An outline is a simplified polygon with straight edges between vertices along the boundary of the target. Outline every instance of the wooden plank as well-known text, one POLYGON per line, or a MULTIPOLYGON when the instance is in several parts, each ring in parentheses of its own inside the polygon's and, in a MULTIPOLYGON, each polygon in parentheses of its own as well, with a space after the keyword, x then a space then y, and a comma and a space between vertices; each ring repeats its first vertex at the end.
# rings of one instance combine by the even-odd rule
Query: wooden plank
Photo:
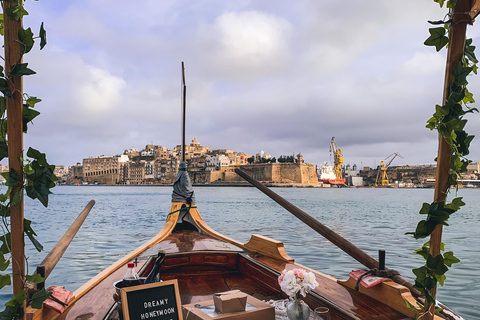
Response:
POLYGON ((277 259, 292 263, 294 262, 294 259, 289 256, 286 252, 284 245, 281 241, 274 240, 264 236, 258 235, 252 235, 248 243, 244 245, 245 249, 250 251, 255 252, 277 259))

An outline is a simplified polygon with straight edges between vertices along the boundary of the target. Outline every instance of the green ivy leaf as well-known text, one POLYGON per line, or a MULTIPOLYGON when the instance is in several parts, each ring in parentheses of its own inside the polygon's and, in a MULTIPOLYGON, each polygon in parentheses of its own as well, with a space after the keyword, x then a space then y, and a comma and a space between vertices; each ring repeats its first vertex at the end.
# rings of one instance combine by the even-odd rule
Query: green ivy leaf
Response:
POLYGON ((468 75, 471 71, 472 73, 473 68, 463 66, 462 62, 460 60, 454 67, 452 71, 452 73, 454 77, 454 85, 461 87, 465 86, 467 84, 467 80, 466 79, 468 75))
POLYGON ((420 249, 418 249, 413 252, 421 256, 426 260, 428 257, 429 252, 429 248, 427 247, 423 247, 420 249))
MULTIPOLYGON (((24 314, 23 303, 27 298, 27 294, 25 290, 20 290, 17 294, 13 296, 11 300, 5 303, 6 309, 5 308, 4 313, 6 310, 9 315, 14 315, 10 318, 6 318, 9 319, 13 319, 13 317, 22 318, 23 318, 24 314)), ((3 312, 2 315, 3 317, 3 312)))
POLYGON ((27 156, 31 158, 36 160, 41 166, 47 166, 49 165, 46 159, 46 157, 45 153, 41 153, 41 152, 35 149, 30 147, 27 152, 27 156))
POLYGON ((35 238, 36 234, 32 228, 31 225, 31 221, 27 219, 24 219, 24 232, 28 237, 38 252, 40 252, 43 250, 43 246, 39 243, 37 239, 35 238))
POLYGON ((428 213, 430 209, 430 204, 428 203, 423 203, 422 207, 419 213, 422 214, 428 214, 428 213))
POLYGON ((445 206, 447 206, 452 209, 456 211, 458 211, 461 207, 465 205, 465 202, 463 202, 463 197, 458 197, 451 200, 453 201, 445 206))
POLYGON ((35 170, 29 165, 31 164, 26 164, 24 167, 24 172, 26 175, 30 175, 35 174, 35 170))
POLYGON ((28 123, 30 122, 39 115, 40 115, 40 112, 31 108, 26 104, 24 104, 23 107, 23 111, 22 115, 23 119, 23 132, 26 133, 27 133, 28 129, 28 123))
POLYGON ((467 104, 468 103, 475 103, 475 101, 473 97, 473 94, 471 92, 470 93, 466 87, 465 90, 465 96, 463 100, 463 103, 467 104))
POLYGON ((4 159, 4 158, 8 158, 8 146, 6 142, 7 141, 0 141, 0 161, 4 159))
POLYGON ((26 101, 27 105, 32 108, 34 108, 36 104, 42 101, 41 99, 37 98, 38 97, 29 96, 27 100, 26 101))
POLYGON ((10 253, 11 251, 11 233, 9 232, 5 234, 0 236, 0 240, 2 243, 2 245, 0 247, 0 251, 4 254, 10 253))
POLYGON ((8 267, 10 263, 8 259, 5 259, 4 254, 2 253, 0 253, 0 271, 5 271, 8 267))
POLYGON ((421 283, 425 280, 428 275, 428 270, 425 266, 421 266, 423 267, 417 268, 412 270, 413 272, 416 276, 416 281, 420 282, 421 283))
POLYGON ((26 29, 20 28, 18 31, 18 37, 20 41, 24 46, 25 53, 27 53, 32 49, 34 44, 33 33, 31 30, 31 28, 26 29))
POLYGON ((46 35, 46 31, 45 31, 43 22, 42 21, 39 33, 39 35, 41 39, 40 46, 41 51, 47 43, 46 35))
POLYGON ((0 78, 0 92, 2 92, 3 93, 5 97, 13 98, 12 94, 8 89, 8 84, 6 79, 2 78, 0 78))
POLYGON ((11 279, 10 275, 6 274, 7 275, 0 274, 0 289, 4 288, 3 287, 11 285, 11 279))
POLYGON ((445 265, 443 257, 440 253, 436 257, 432 257, 430 254, 428 258, 427 259, 427 267, 432 270, 435 274, 439 275, 443 275, 447 270, 448 272, 448 267, 445 265))
POLYGON ((22 18, 26 15, 28 15, 28 13, 25 9, 21 3, 16 3, 12 2, 10 6, 10 7, 5 10, 6 13, 9 18, 14 20, 18 20, 22 18))
POLYGON ((413 235, 415 239, 419 239, 424 238, 431 234, 432 233, 434 228, 432 228, 430 224, 426 224, 428 223, 424 220, 421 220, 417 225, 416 229, 414 233, 406 233, 409 234, 413 234, 413 235))
POLYGON ((447 4, 447 8, 452 9, 452 10, 456 8, 455 7, 457 2, 457 0, 448 0, 447 4))
POLYGON ((14 195, 11 202, 11 206, 17 207, 22 201, 23 191, 19 190, 21 191, 17 191, 14 195))
POLYGON ((467 58, 474 63, 478 63, 478 61, 476 57, 474 52, 475 48, 476 47, 471 45, 473 41, 471 38, 466 40, 465 45, 464 53, 467 58))
POLYGON ((29 75, 36 74, 36 72, 28 68, 27 69, 28 63, 20 63, 22 64, 17 64, 13 66, 11 72, 10 71, 11 76, 17 77, 21 77, 25 75, 29 75))
POLYGON ((435 108, 436 111, 434 115, 436 119, 441 119, 449 114, 449 108, 448 108, 444 106, 436 105, 435 108))
POLYGON ((450 267, 455 263, 459 263, 460 261, 460 259, 459 259, 453 255, 453 252, 449 251, 450 252, 445 252, 444 257, 444 263, 449 267, 450 267))
POLYGON ((51 292, 47 292, 44 287, 43 289, 35 293, 32 297, 31 307, 35 309, 41 309, 44 301, 52 294, 51 292))
POLYGON ((426 129, 427 128, 431 130, 434 130, 436 127, 438 122, 436 118, 437 117, 433 117, 431 118, 427 121, 426 129))
POLYGON ((442 286, 443 286, 446 279, 446 276, 444 274, 440 275, 437 275, 436 273, 435 277, 438 283, 442 286))
POLYGON ((19 184, 19 178, 18 174, 14 169, 10 169, 10 171, 1 173, 1 174, 6 180, 5 185, 11 187, 15 186, 15 185, 19 184))
POLYGON ((437 52, 439 51, 448 44, 448 38, 449 37, 445 36, 446 31, 444 27, 439 27, 435 28, 429 28, 430 36, 424 43, 427 46, 435 46, 437 52))
POLYGON ((35 275, 26 275, 25 277, 27 281, 34 283, 41 283, 45 281, 45 278, 38 274, 33 274, 35 275))

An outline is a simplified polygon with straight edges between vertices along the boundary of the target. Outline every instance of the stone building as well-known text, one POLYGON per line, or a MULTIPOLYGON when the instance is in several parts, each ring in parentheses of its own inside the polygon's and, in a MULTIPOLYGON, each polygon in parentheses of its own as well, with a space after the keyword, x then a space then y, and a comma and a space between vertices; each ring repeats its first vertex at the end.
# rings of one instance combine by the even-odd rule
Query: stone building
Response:
MULTIPOLYGON (((210 151, 210 147, 203 147, 195 138, 191 141, 190 145, 186 145, 185 148, 185 160, 189 159, 193 157, 197 157, 205 154, 210 151)), ((181 159, 181 145, 177 145, 172 151, 172 156, 181 159)))
POLYGON ((115 156, 111 157, 107 156, 90 157, 83 160, 83 174, 84 182, 91 184, 107 184, 111 185, 121 183, 121 164, 128 161, 128 156, 124 155, 120 156, 115 156))
POLYGON ((124 155, 127 155, 131 160, 134 157, 136 157, 140 155, 140 154, 139 150, 135 148, 132 148, 124 151, 124 155))
POLYGON ((170 184, 174 182, 178 171, 178 167, 180 160, 176 158, 171 157, 167 159, 159 159, 155 160, 154 165, 154 175, 160 184, 170 184))
POLYGON ((66 181, 67 184, 82 184, 83 182, 83 166, 81 163, 77 163, 77 164, 70 167, 69 168, 66 181))
POLYGON ((228 167, 230 163, 230 159, 224 154, 211 154, 206 156, 206 161, 205 170, 208 171, 221 170, 222 167, 228 167))
POLYGON ((202 155, 198 157, 191 158, 187 161, 188 165, 188 171, 202 171, 206 170, 206 161, 207 157, 206 155, 202 155))
POLYGON ((69 169, 67 166, 55 166, 54 173, 54 175, 58 178, 57 183, 66 183, 68 173, 69 169))
POLYGON ((142 184, 145 178, 145 161, 129 161, 126 166, 127 166, 128 170, 128 174, 125 181, 126 184, 142 184))

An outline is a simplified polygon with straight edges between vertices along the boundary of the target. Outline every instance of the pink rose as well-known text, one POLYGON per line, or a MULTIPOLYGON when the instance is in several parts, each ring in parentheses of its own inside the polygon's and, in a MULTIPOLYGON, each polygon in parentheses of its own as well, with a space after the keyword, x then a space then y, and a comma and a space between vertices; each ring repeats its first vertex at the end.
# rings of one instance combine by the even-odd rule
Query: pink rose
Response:
POLYGON ((303 279, 304 275, 304 270, 302 269, 294 269, 293 271, 296 278, 299 279, 303 279))
POLYGON ((285 268, 282 272, 283 273, 279 276, 278 281, 278 282, 280 286, 282 282, 285 275, 287 271, 285 268))

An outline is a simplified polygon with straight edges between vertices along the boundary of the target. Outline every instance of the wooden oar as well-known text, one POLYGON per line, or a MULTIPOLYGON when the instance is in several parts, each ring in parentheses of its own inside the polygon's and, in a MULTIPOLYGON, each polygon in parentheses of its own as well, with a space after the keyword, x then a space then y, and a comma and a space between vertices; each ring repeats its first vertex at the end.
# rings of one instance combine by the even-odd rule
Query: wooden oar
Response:
POLYGON ((46 279, 52 271, 64 253, 75 236, 77 232, 83 223, 96 201, 91 200, 84 209, 78 216, 63 236, 57 243, 43 260, 40 265, 45 267, 45 273, 44 278, 46 279))
MULTIPOLYGON (((292 204, 268 188, 239 169, 235 169, 235 172, 243 178, 261 191, 302 221, 335 245, 341 249, 363 265, 370 269, 379 268, 379 262, 359 248, 320 222, 292 204)), ((393 277, 392 280, 406 287, 411 291, 413 295, 418 297, 419 293, 418 290, 414 289, 412 284, 398 275, 393 277)))

